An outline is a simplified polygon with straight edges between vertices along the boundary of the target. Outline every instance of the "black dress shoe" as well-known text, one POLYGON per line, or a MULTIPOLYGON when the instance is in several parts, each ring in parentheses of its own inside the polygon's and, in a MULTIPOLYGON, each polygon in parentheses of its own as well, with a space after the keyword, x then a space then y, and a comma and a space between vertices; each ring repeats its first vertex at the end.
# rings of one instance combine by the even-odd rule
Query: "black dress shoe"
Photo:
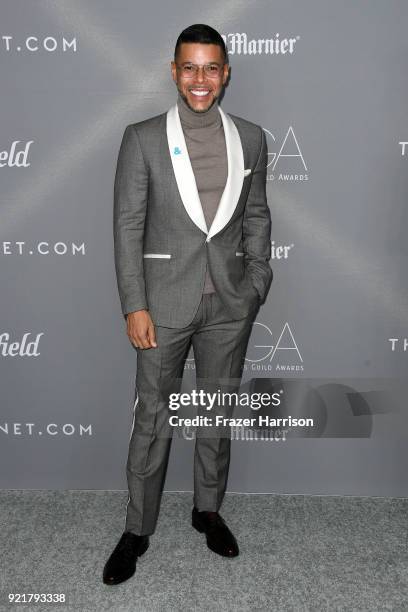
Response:
POLYGON ((142 536, 136 535, 128 531, 123 533, 119 541, 105 565, 103 572, 103 583, 110 585, 119 584, 135 574, 137 557, 142 555, 149 548, 149 536, 142 536))
POLYGON ((234 536, 225 523, 224 519, 216 512, 203 511, 199 512, 194 506, 192 513, 192 525, 198 532, 206 534, 207 544, 208 548, 217 554, 228 557, 234 557, 239 554, 239 550, 237 542, 234 536))

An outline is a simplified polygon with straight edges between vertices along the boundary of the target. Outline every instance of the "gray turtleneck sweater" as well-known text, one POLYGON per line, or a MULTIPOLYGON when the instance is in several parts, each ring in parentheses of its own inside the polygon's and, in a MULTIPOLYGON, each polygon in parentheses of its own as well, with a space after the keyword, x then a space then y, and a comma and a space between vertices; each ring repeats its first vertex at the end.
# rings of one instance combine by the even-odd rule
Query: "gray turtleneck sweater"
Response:
MULTIPOLYGON (((217 102, 207 111, 198 113, 192 110, 178 93, 177 104, 181 123, 204 215, 209 230, 215 215, 226 183, 228 171, 227 156, 223 125, 217 102)), ((207 264, 203 293, 211 293, 216 291, 212 281, 207 264)))

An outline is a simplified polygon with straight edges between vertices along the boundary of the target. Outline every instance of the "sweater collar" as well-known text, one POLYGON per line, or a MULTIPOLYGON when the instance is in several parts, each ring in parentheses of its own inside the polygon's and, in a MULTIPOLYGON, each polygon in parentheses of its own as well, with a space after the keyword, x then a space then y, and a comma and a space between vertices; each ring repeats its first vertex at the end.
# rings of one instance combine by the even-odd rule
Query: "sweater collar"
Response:
POLYGON ((222 121, 220 113, 218 109, 218 100, 207 111, 201 112, 196 112, 191 109, 178 92, 177 104, 182 125, 191 128, 217 127, 221 125, 222 121))

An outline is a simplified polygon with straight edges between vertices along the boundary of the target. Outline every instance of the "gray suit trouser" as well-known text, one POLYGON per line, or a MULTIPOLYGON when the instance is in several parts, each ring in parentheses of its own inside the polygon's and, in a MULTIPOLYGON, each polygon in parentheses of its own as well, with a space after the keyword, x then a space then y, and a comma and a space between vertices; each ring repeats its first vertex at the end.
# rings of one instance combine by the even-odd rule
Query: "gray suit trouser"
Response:
MULTIPOLYGON (((126 511, 125 530, 138 535, 149 535, 154 532, 158 518, 162 493, 167 469, 173 429, 169 423, 169 417, 179 413, 168 410, 169 393, 178 393, 181 385, 185 362, 192 342, 196 369, 197 390, 202 389, 207 392, 237 392, 240 385, 248 342, 256 312, 252 316, 233 321, 216 293, 203 294, 197 311, 191 323, 185 328, 172 328, 155 326, 158 347, 147 349, 137 349, 136 398, 126 471, 129 493, 126 511)), ((194 459, 194 504, 199 511, 218 511, 222 503, 227 484, 230 456, 231 435, 230 428, 203 427, 197 429, 194 459)), ((234 408, 227 404, 217 404, 210 412, 201 406, 196 414, 231 416, 234 408)), ((196 413, 191 412, 188 416, 194 417, 196 413)))

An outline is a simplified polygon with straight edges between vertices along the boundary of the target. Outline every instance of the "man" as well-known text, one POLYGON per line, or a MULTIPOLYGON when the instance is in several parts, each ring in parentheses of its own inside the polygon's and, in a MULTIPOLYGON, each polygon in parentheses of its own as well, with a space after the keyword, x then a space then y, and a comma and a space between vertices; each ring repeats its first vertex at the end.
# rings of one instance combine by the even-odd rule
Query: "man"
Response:
MULTIPOLYGON (((126 127, 119 152, 114 189, 114 223, 115 263, 122 310, 127 322, 128 337, 137 350, 137 369, 134 414, 127 466, 129 493, 124 532, 104 568, 103 580, 107 585, 122 582, 134 574, 137 558, 146 551, 157 521, 172 437, 168 408, 169 393, 180 389, 185 360, 192 342, 196 367, 197 381, 204 390, 239 389, 251 327, 260 305, 265 301, 272 280, 270 240, 271 222, 266 197, 267 148, 264 132, 260 126, 222 111, 217 103, 229 76, 229 65, 224 41, 218 32, 206 25, 197 24, 184 29, 177 41, 170 72, 178 90, 177 103, 167 112, 126 127)), ((237 541, 218 512, 227 486, 231 436, 211 435, 208 427, 197 431, 194 461, 194 503, 191 525, 206 536, 207 546, 216 553, 229 558, 239 553, 237 541)), ((218 406, 219 414, 230 414, 229 410, 218 406)))

